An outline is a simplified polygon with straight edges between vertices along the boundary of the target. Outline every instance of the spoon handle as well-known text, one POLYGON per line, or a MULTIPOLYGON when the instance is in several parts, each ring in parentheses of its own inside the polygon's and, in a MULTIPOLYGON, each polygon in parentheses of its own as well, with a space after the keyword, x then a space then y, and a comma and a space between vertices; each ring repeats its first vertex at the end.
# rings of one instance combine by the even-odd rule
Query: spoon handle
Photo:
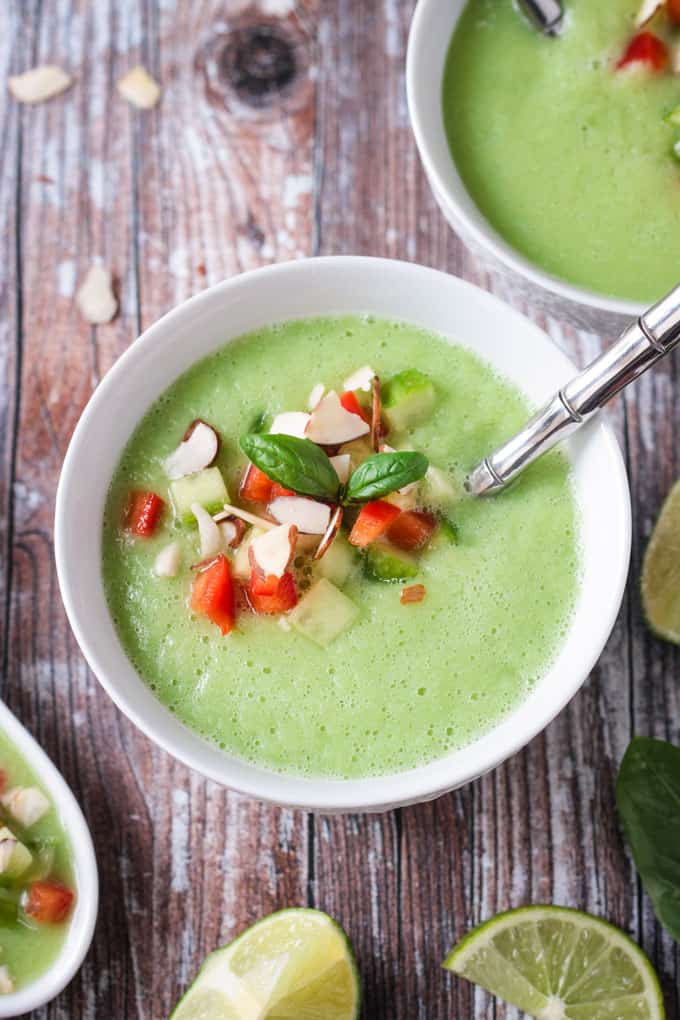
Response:
POLYGON ((522 8, 533 23, 540 31, 547 35, 557 34, 560 30, 563 18, 563 10, 561 0, 520 0, 522 8))
POLYGON ((624 330, 617 342, 560 389, 544 407, 532 417, 523 429, 474 468, 466 481, 467 490, 474 495, 490 494, 503 488, 529 464, 577 429, 616 394, 672 350, 680 341, 680 285, 624 330))

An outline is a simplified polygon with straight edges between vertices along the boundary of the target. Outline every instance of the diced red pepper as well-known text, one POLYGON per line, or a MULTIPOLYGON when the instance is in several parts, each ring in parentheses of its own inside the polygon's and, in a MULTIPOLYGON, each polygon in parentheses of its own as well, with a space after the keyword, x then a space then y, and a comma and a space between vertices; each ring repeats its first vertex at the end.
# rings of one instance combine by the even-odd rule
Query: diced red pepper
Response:
POLYGON ((430 512, 419 510, 408 510, 400 513, 388 529, 387 536, 394 545, 403 550, 410 551, 417 550, 426 545, 437 527, 437 519, 430 512))
POLYGON ((298 600, 297 592, 293 575, 289 572, 284 573, 281 578, 270 576, 266 578, 260 578, 254 570, 249 581, 247 595, 253 609, 257 614, 276 614, 288 611, 296 605, 298 600))
POLYGON ((4 769, 0 769, 0 794, 4 793, 7 783, 7 774, 4 769))
POLYGON ((349 535, 349 543, 359 547, 365 547, 381 536, 390 526, 400 514, 401 510, 395 505, 383 500, 378 500, 366 504, 362 508, 349 535))
POLYGON ((344 391, 339 398, 341 404, 346 411, 359 416, 370 425, 370 418, 361 406, 354 392, 352 391, 344 391))
POLYGON ((273 483, 269 502, 272 502, 275 498, 284 496, 288 497, 297 495, 293 490, 287 489, 277 483, 273 483))
POLYGON ((130 493, 126 517, 125 526, 130 533, 138 537, 147 538, 153 535, 160 521, 165 506, 164 502, 156 493, 139 490, 130 493))
POLYGON ((58 923, 65 920, 71 908, 74 898, 73 891, 60 882, 53 880, 44 880, 32 883, 28 888, 26 899, 23 906, 25 913, 40 923, 58 923))
POLYGON ((680 0, 666 0, 667 11, 670 19, 674 24, 680 24, 680 0))
POLYGON ((229 634, 235 624, 235 590, 228 560, 224 554, 221 554, 196 575, 192 587, 190 606, 194 612, 206 616, 219 627, 223 635, 229 634))
POLYGON ((639 33, 632 38, 623 55, 616 65, 617 69, 621 69, 636 63, 646 64, 653 71, 661 71, 666 67, 669 58, 667 46, 659 37, 647 30, 639 33))
POLYGON ((254 464, 250 464, 246 470, 241 483, 239 492, 242 499, 249 502, 266 503, 270 501, 272 489, 274 483, 258 468, 254 464))

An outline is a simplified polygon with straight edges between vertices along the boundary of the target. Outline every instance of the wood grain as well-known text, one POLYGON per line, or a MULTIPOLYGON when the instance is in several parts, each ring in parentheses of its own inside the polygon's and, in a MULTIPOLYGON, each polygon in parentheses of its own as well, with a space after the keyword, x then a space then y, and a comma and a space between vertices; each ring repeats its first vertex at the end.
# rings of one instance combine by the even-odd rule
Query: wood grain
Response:
POLYGON ((0 101, 0 238, 4 271, 0 276, 0 613, 4 697, 53 757, 82 802, 95 837, 102 876, 102 903, 94 946, 80 974, 57 1001, 34 1015, 53 1018, 164 1018, 207 952, 270 909, 308 903, 329 910, 348 928, 365 981, 365 1017, 374 1020, 515 1017, 515 1013, 439 970, 445 952, 471 925, 510 905, 550 900, 599 912, 638 937, 662 973, 670 1018, 680 1018, 678 950, 655 923, 621 839, 614 808, 612 780, 633 731, 680 739, 679 659, 676 651, 650 637, 642 621, 637 584, 641 554, 661 500, 679 469, 680 407, 674 399, 676 368, 672 361, 641 381, 611 412, 631 473, 635 537, 629 590, 608 648, 582 691, 544 734, 494 773, 438 801, 375 817, 325 818, 264 806, 206 782, 158 750, 118 713, 84 665, 62 612, 53 569, 52 518, 58 472, 72 429, 94 385, 137 334, 171 306, 223 277, 275 260, 319 253, 360 252, 418 260, 489 287, 534 318, 581 363, 594 355, 606 340, 546 321, 482 268, 442 221, 424 180, 408 126, 403 60, 413 1, 387 0, 207 0, 199 5, 170 0, 9 0, 0 11, 0 67, 3 76, 48 60, 72 69, 77 80, 68 94, 41 107, 20 109, 3 91, 0 101), (73 300, 77 284, 95 258, 113 268, 121 313, 111 325, 90 329, 79 318, 73 300), (131 109, 116 95, 115 80, 140 61, 163 83, 162 103, 148 114, 131 109))

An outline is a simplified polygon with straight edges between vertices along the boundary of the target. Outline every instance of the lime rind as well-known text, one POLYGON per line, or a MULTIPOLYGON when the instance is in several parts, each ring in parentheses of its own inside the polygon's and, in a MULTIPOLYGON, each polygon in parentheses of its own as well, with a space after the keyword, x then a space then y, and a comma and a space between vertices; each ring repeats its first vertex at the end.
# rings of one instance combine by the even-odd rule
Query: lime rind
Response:
POLYGON ((480 986, 539 1020, 662 1020, 665 1016, 662 995, 657 976, 643 951, 617 928, 607 922, 571 908, 550 906, 529 906, 497 915, 465 936, 444 961, 444 967, 480 986))
POLYGON ((641 584, 643 610, 649 627, 657 636, 674 644, 680 644, 680 481, 676 481, 671 489, 662 507, 644 555, 641 584))
POLYGON ((249 928, 229 944, 213 952, 207 957, 196 978, 171 1015, 171 1020, 349 1020, 357 1020, 360 1003, 360 981, 350 942, 342 928, 328 914, 308 908, 290 908, 267 916, 249 928))

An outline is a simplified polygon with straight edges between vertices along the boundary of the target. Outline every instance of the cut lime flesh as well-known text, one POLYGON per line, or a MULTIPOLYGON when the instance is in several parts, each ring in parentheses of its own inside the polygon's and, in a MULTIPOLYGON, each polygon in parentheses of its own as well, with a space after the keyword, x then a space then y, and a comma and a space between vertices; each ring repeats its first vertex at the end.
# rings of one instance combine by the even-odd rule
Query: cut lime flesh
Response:
POLYGON ((171 1015, 172 1020, 354 1020, 358 1016, 360 997, 359 979, 350 944, 344 932, 327 914, 311 909, 291 909, 274 913, 251 927, 233 942, 208 956, 196 979, 171 1015))
POLYGON ((602 920, 569 908, 549 906, 531 906, 500 914, 471 932, 453 950, 445 961, 444 966, 539 1020, 663 1020, 665 1013, 658 979, 645 954, 621 931, 602 920))
POLYGON ((672 488, 663 506, 646 550, 644 558, 641 584, 644 612, 650 627, 659 636, 676 644, 680 644, 680 480, 672 488))

